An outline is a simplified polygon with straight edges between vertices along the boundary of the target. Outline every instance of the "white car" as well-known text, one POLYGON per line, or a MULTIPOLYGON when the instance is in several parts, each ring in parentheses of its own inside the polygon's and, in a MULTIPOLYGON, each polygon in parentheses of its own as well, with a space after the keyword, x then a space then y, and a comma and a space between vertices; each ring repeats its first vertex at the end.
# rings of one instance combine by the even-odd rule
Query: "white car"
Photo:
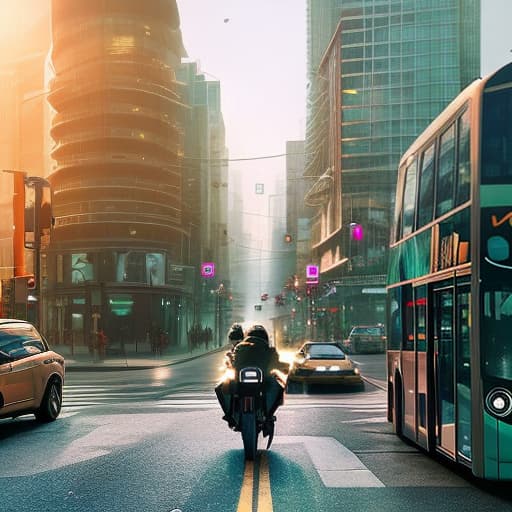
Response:
POLYGON ((65 362, 63 357, 50 349, 46 341, 31 323, 22 320, 6 319, 0 319, 0 418, 15 417, 26 414, 34 414, 37 420, 43 422, 54 421, 60 413, 62 405, 62 394, 65 371, 65 362))

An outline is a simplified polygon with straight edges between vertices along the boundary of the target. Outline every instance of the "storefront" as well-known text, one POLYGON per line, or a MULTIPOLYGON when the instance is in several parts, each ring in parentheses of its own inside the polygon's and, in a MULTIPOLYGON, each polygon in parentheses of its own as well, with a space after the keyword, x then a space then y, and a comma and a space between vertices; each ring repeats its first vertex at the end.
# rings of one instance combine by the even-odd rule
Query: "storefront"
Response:
POLYGON ((194 268, 186 266, 171 264, 164 252, 123 251, 47 254, 46 300, 43 309, 47 334, 51 342, 68 344, 73 350, 91 346, 100 328, 107 334, 109 351, 128 352, 143 352, 154 349, 156 343, 165 343, 165 347, 186 346, 188 329, 194 322, 193 286, 194 282, 194 268))

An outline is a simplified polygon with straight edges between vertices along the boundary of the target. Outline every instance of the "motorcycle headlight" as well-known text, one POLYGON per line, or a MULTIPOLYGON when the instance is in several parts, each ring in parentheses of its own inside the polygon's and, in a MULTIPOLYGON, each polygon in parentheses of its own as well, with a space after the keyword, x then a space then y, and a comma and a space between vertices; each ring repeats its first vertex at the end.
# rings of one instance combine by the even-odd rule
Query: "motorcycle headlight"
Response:
POLYGON ((507 389, 501 388, 493 388, 487 395, 485 401, 487 407, 491 413, 498 417, 504 417, 508 415, 512 410, 512 395, 507 389))

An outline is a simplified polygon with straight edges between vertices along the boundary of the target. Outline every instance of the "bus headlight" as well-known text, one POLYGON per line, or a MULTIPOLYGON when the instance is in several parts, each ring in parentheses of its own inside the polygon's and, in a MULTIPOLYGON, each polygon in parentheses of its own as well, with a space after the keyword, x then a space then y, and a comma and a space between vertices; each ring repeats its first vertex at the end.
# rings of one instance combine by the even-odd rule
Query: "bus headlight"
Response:
POLYGON ((498 417, 504 417, 508 415, 512 410, 512 394, 507 390, 503 388, 493 388, 487 395, 485 402, 487 407, 491 413, 498 417))

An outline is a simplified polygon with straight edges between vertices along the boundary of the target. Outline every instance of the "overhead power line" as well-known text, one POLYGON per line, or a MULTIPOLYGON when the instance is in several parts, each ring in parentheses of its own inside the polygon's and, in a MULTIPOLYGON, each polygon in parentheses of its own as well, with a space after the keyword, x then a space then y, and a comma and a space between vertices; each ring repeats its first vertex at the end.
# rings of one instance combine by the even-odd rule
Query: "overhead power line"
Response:
POLYGON ((213 158, 195 157, 185 156, 184 158, 187 160, 194 160, 214 162, 233 162, 246 161, 267 159, 280 158, 286 156, 295 156, 300 155, 305 156, 312 153, 281 153, 281 154, 250 157, 240 158, 213 158))

